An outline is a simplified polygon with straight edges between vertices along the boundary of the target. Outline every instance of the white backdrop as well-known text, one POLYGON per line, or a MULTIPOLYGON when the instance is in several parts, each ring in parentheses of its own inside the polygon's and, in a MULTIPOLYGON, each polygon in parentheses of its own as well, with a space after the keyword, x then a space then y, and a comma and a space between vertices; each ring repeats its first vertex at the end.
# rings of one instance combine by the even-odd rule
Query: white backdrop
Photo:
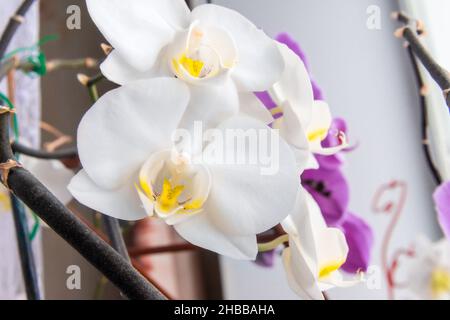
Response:
MULTIPOLYGON (((344 171, 349 179, 351 194, 350 209, 365 218, 375 230, 375 245, 372 262, 375 267, 380 266, 381 242, 387 227, 393 217, 388 214, 377 214, 372 211, 371 202, 380 185, 394 181, 404 181, 407 185, 407 197, 403 213, 394 233, 389 252, 390 258, 396 249, 409 246, 419 233, 425 234, 434 239, 440 236, 435 220, 431 196, 434 186, 426 165, 421 147, 419 102, 413 72, 401 40, 394 38, 393 32, 399 25, 390 19, 390 12, 399 9, 395 1, 387 0, 237 0, 217 0, 212 2, 238 10, 266 31, 271 37, 281 32, 288 32, 299 42, 307 55, 315 78, 323 90, 334 115, 343 117, 348 121, 350 139, 359 145, 357 149, 348 155, 344 171), (381 30, 368 29, 366 23, 369 16, 365 10, 374 5, 380 8, 381 30)), ((287 286, 279 259, 275 269, 266 270, 249 263, 222 259, 221 264, 226 299, 296 299, 287 286)), ((363 284, 350 289, 334 289, 329 291, 331 299, 386 299, 386 282, 381 274, 381 288, 370 290, 363 284)), ((398 292, 397 297, 407 297, 406 293, 398 292)))

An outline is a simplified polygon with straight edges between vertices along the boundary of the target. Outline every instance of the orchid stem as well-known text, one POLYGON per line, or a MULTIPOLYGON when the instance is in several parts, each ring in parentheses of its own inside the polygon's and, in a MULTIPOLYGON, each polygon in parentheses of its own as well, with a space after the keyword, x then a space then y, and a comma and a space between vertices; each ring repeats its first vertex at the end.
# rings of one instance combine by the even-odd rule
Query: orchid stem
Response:
POLYGON ((406 25, 403 28, 398 30, 400 32, 396 35, 403 37, 408 43, 413 53, 421 62, 430 75, 440 87, 444 95, 444 97, 448 107, 450 108, 450 77, 449 72, 436 62, 430 53, 421 42, 419 38, 418 33, 422 34, 423 32, 421 21, 412 19, 402 12, 398 12, 393 14, 397 20, 406 25))
POLYGON ((258 248, 259 252, 264 252, 271 251, 275 249, 280 245, 289 241, 289 237, 288 234, 283 234, 285 235, 280 236, 273 240, 269 242, 264 243, 260 243, 258 244, 258 248))
POLYGON ((98 100, 99 96, 98 92, 97 87, 94 83, 93 85, 88 86, 88 89, 91 100, 96 101, 98 100))

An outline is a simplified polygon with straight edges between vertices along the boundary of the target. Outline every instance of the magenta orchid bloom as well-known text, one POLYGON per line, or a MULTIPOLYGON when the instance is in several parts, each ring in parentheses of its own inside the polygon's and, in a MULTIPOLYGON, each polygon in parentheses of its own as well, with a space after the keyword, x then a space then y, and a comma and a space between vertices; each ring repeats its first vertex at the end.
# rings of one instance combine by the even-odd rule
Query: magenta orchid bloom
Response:
POLYGON ((310 193, 321 209, 324 218, 328 226, 335 226, 340 224, 344 217, 349 203, 349 188, 345 177, 339 169, 329 170, 320 166, 319 169, 305 170, 302 175, 302 184, 306 190, 310 193))

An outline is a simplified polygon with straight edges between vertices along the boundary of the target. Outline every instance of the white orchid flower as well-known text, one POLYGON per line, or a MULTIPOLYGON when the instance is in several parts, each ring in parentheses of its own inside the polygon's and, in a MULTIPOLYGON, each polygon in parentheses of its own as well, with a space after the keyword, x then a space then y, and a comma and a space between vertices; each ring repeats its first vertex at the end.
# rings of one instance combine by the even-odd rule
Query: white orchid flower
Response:
POLYGON ((344 281, 341 273, 338 269, 345 263, 347 256, 348 248, 344 234, 339 229, 327 227, 319 207, 313 198, 308 192, 302 190, 298 193, 295 210, 290 214, 282 224, 283 227, 289 236, 289 246, 283 252, 283 260, 288 280, 289 285, 293 291, 299 295, 302 299, 309 299, 320 300, 324 299, 322 292, 336 286, 342 287, 354 285, 357 281, 344 281))
POLYGON ((321 143, 326 137, 329 131, 332 121, 332 117, 328 106, 326 102, 319 100, 314 101, 313 92, 311 83, 308 72, 304 64, 298 56, 289 48, 284 44, 279 43, 278 46, 285 63, 285 68, 279 81, 275 83, 269 91, 272 100, 277 104, 276 108, 270 110, 275 119, 271 127, 279 129, 281 135, 293 148, 296 153, 300 166, 307 162, 307 168, 318 166, 312 154, 317 154, 330 155, 336 153, 346 147, 345 135, 342 133, 337 133, 342 142, 340 146, 328 148, 323 148, 321 143))
MULTIPOLYGON (((189 115, 193 118, 205 120, 202 116, 216 111, 220 114, 234 115, 238 110, 238 92, 248 96, 250 92, 266 90, 278 80, 284 67, 283 60, 275 42, 244 17, 235 11, 212 4, 199 5, 191 13, 184 0, 135 0, 131 1, 113 0, 86 0, 90 15, 97 26, 114 49, 101 66, 102 73, 110 80, 122 85, 134 80, 165 76, 176 77, 187 83, 193 91, 189 115)), ((215 119, 207 119, 213 122, 209 127, 214 127, 219 121, 215 119)), ((265 108, 259 105, 260 110, 254 110, 256 114, 261 114, 265 108)))
POLYGON ((421 237, 418 241, 414 249, 414 253, 407 275, 407 281, 408 287, 419 299, 436 300, 450 300, 450 244, 446 238, 434 243, 423 237, 421 237))
POLYGON ((76 199, 95 210, 119 219, 136 220, 151 216, 162 218, 167 224, 172 225, 183 238, 195 245, 238 259, 254 259, 257 253, 256 235, 274 226, 284 219, 294 206, 299 183, 294 155, 289 147, 275 132, 263 123, 249 117, 236 116, 225 121, 218 127, 218 135, 226 135, 227 130, 257 130, 265 133, 256 142, 262 144, 269 143, 268 139, 275 139, 280 151, 273 155, 279 159, 278 171, 271 175, 262 175, 260 163, 224 164, 216 157, 214 142, 207 144, 200 153, 181 153, 174 149, 171 137, 178 127, 190 102, 191 96, 188 86, 178 79, 167 78, 141 80, 125 85, 102 96, 83 118, 78 129, 78 145, 80 159, 84 169, 76 175, 68 187, 76 199), (154 112, 153 105, 158 105, 160 112, 154 112))

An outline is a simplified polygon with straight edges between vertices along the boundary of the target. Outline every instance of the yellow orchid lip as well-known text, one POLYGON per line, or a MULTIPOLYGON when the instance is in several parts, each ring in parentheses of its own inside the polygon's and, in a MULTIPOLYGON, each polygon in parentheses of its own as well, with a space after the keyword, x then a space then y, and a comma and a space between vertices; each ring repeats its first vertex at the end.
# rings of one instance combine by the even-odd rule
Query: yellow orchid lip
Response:
POLYGON ((172 63, 176 73, 178 74, 181 72, 180 69, 182 66, 192 77, 196 78, 200 78, 205 64, 204 62, 200 60, 196 60, 189 57, 188 57, 186 53, 184 53, 177 59, 173 59, 172 63))
POLYGON ((338 270, 345 262, 345 260, 342 260, 338 261, 333 261, 323 265, 323 266, 319 268, 319 279, 323 279, 328 277, 334 272, 338 270))
POLYGON ((183 49, 177 46, 171 51, 171 55, 168 61, 173 72, 178 77, 187 81, 194 81, 212 78, 226 73, 237 64, 237 52, 232 38, 222 29, 210 26, 202 26, 198 20, 194 20, 191 24, 187 33, 183 36, 181 41, 185 41, 183 49))
POLYGON ((160 212, 167 214, 174 212, 178 214, 185 214, 192 213, 201 209, 203 205, 204 201, 201 199, 196 199, 185 201, 180 201, 179 199, 185 189, 185 185, 179 185, 173 186, 170 180, 166 178, 164 179, 162 189, 159 194, 153 192, 152 186, 143 179, 141 177, 139 181, 139 186, 135 186, 138 192, 142 192, 146 197, 156 205, 160 212))
POLYGON ((154 154, 145 162, 140 171, 138 181, 134 186, 141 200, 148 215, 152 216, 156 214, 161 218, 170 220, 173 215, 184 214, 195 214, 201 211, 208 196, 211 184, 211 178, 208 170, 204 166, 192 164, 188 154, 179 153, 172 150, 165 150, 154 154))
POLYGON ((307 137, 309 142, 318 140, 321 141, 325 139, 328 133, 328 128, 322 128, 309 132, 308 133, 307 137))

